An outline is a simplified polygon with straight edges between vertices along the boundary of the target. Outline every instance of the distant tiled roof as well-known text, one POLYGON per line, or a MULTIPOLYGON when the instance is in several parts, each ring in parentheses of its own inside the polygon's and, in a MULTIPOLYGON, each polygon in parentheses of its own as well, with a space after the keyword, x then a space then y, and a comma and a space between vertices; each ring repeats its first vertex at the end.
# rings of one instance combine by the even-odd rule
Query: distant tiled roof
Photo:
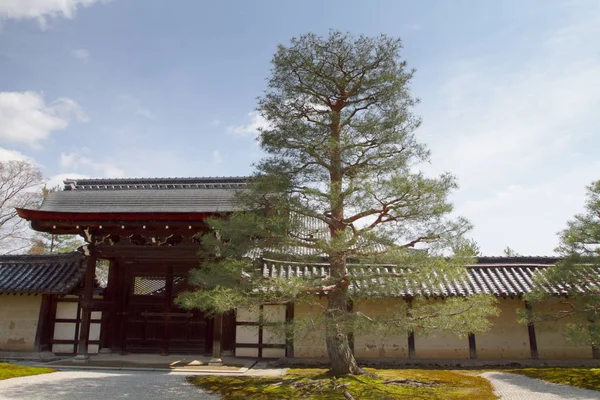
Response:
POLYGON ((23 294, 68 294, 76 287, 83 278, 85 270, 84 262, 85 257, 79 253, 74 253, 39 255, 8 255, 0 256, 0 293, 23 294))
MULTIPOLYGON (((309 257, 322 258, 328 255, 319 249, 312 248, 308 246, 285 246, 277 248, 253 249, 245 255, 253 259, 257 259, 261 257, 273 258, 284 257, 309 257)), ((320 219, 306 216, 296 215, 293 223, 298 225, 294 226, 301 231, 293 235, 302 242, 302 238, 308 237, 325 241, 330 241, 330 231, 328 225, 320 219)), ((362 238, 360 238, 357 244, 350 248, 355 249, 360 248, 362 252, 379 253, 386 251, 384 244, 369 242, 362 238)), ((307 245, 312 244, 306 241, 307 245)))
POLYGON ((234 202, 235 191, 245 187, 246 178, 238 177, 234 178, 178 178, 144 179, 99 179, 65 180, 65 190, 51 193, 45 198, 41 207, 40 211, 82 213, 203 213, 230 212, 236 209, 234 202))
MULTIPOLYGON (((532 278, 535 273, 553 264, 560 259, 552 257, 480 257, 477 264, 467 266, 467 278, 460 280, 446 280, 435 287, 404 282, 401 288, 392 294, 399 297, 428 296, 435 297, 458 296, 478 294, 489 294, 501 297, 521 296, 532 290, 532 278)), ((312 277, 329 275, 329 267, 327 263, 319 264, 315 263, 311 264, 262 259, 262 271, 264 276, 285 278, 297 276, 312 277)), ((367 266, 363 265, 349 265, 349 270, 357 276, 367 276, 374 273, 378 274, 378 278, 359 281, 351 286, 351 290, 367 290, 381 288, 385 283, 385 274, 402 274, 401 268, 388 265, 367 266)), ((560 288, 547 288, 550 293, 559 295, 567 294, 560 288)), ((600 270, 598 274, 600 281, 600 270)))

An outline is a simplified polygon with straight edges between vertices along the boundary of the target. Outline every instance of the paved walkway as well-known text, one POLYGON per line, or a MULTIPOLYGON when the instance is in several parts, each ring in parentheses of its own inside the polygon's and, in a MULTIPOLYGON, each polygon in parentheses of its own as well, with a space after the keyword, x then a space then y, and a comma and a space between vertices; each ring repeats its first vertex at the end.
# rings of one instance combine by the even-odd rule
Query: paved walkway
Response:
POLYGON ((503 400, 559 400, 563 399, 570 400, 596 400, 600 399, 600 392, 570 386, 551 383, 517 374, 498 372, 487 372, 480 375, 489 380, 490 380, 495 389, 495 393, 503 400))
POLYGON ((205 392, 186 382, 185 378, 186 374, 176 373, 108 371, 104 372, 74 371, 64 371, 47 374, 9 379, 0 381, 0 400, 55 400, 59 399, 72 400, 108 400, 117 399, 140 400, 161 400, 165 399, 188 400, 208 400, 219 399, 219 397, 205 392))

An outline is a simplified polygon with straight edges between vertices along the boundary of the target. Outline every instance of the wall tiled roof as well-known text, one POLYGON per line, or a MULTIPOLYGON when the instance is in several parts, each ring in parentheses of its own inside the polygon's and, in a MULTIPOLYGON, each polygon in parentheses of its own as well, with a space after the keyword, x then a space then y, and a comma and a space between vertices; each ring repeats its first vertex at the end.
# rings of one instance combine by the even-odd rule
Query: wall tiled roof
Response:
POLYGON ((39 255, 8 255, 0 256, 0 293, 21 294, 68 294, 76 287, 83 278, 85 270, 84 261, 85 257, 79 253, 74 253, 39 255))
MULTIPOLYGON (((476 264, 467 266, 467 276, 460 280, 440 279, 431 279, 436 285, 420 285, 406 281, 393 286, 393 295, 400 297, 425 296, 438 297, 471 295, 476 294, 489 294, 501 297, 508 297, 521 296, 532 290, 532 278, 535 273, 548 267, 556 262, 559 258, 547 257, 481 257, 476 264)), ((328 263, 299 263, 266 259, 262 259, 262 272, 264 276, 285 278, 292 277, 310 277, 325 276, 329 274, 328 263)), ((385 287, 386 274, 402 274, 402 269, 391 265, 376 265, 372 266, 358 265, 349 265, 349 269, 355 277, 360 277, 350 290, 365 290, 369 292, 378 293, 379 288, 385 287), (376 273, 377 278, 363 278, 376 273)), ((563 295, 567 292, 559 287, 546 289, 553 294, 563 295)), ((600 282, 600 271, 597 271, 598 278, 600 282)))

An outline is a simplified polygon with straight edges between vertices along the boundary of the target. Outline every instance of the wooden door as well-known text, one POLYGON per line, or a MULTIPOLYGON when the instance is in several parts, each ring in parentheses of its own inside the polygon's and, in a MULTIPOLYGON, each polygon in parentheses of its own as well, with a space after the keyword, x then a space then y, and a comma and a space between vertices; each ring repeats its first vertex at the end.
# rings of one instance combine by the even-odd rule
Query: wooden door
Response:
POLYGON ((126 302, 126 316, 124 338, 125 351, 168 354, 173 353, 196 353, 201 354, 207 352, 207 321, 203 314, 196 310, 185 310, 177 306, 173 300, 184 290, 188 288, 187 281, 188 269, 175 269, 170 266, 166 267, 158 266, 135 266, 130 269, 127 280, 128 294, 126 302))

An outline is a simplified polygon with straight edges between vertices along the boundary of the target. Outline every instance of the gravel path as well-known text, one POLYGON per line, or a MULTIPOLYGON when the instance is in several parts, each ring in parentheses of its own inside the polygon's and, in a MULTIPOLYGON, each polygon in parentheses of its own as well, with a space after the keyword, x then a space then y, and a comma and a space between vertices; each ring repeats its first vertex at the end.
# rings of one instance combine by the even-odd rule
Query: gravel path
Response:
POLYGON ((503 400, 559 400, 563 399, 572 400, 595 400, 600 399, 600 392, 564 385, 556 384, 516 374, 499 372, 487 372, 480 375, 489 380, 490 380, 495 389, 495 393, 503 400))
POLYGON ((117 399, 140 400, 170 399, 185 400, 189 399, 200 400, 208 400, 219 399, 219 397, 205 392, 186 382, 184 374, 171 373, 120 371, 108 372, 70 371, 65 371, 47 374, 9 379, 0 381, 0 400, 56 400, 60 399, 71 400, 108 400, 117 399))

